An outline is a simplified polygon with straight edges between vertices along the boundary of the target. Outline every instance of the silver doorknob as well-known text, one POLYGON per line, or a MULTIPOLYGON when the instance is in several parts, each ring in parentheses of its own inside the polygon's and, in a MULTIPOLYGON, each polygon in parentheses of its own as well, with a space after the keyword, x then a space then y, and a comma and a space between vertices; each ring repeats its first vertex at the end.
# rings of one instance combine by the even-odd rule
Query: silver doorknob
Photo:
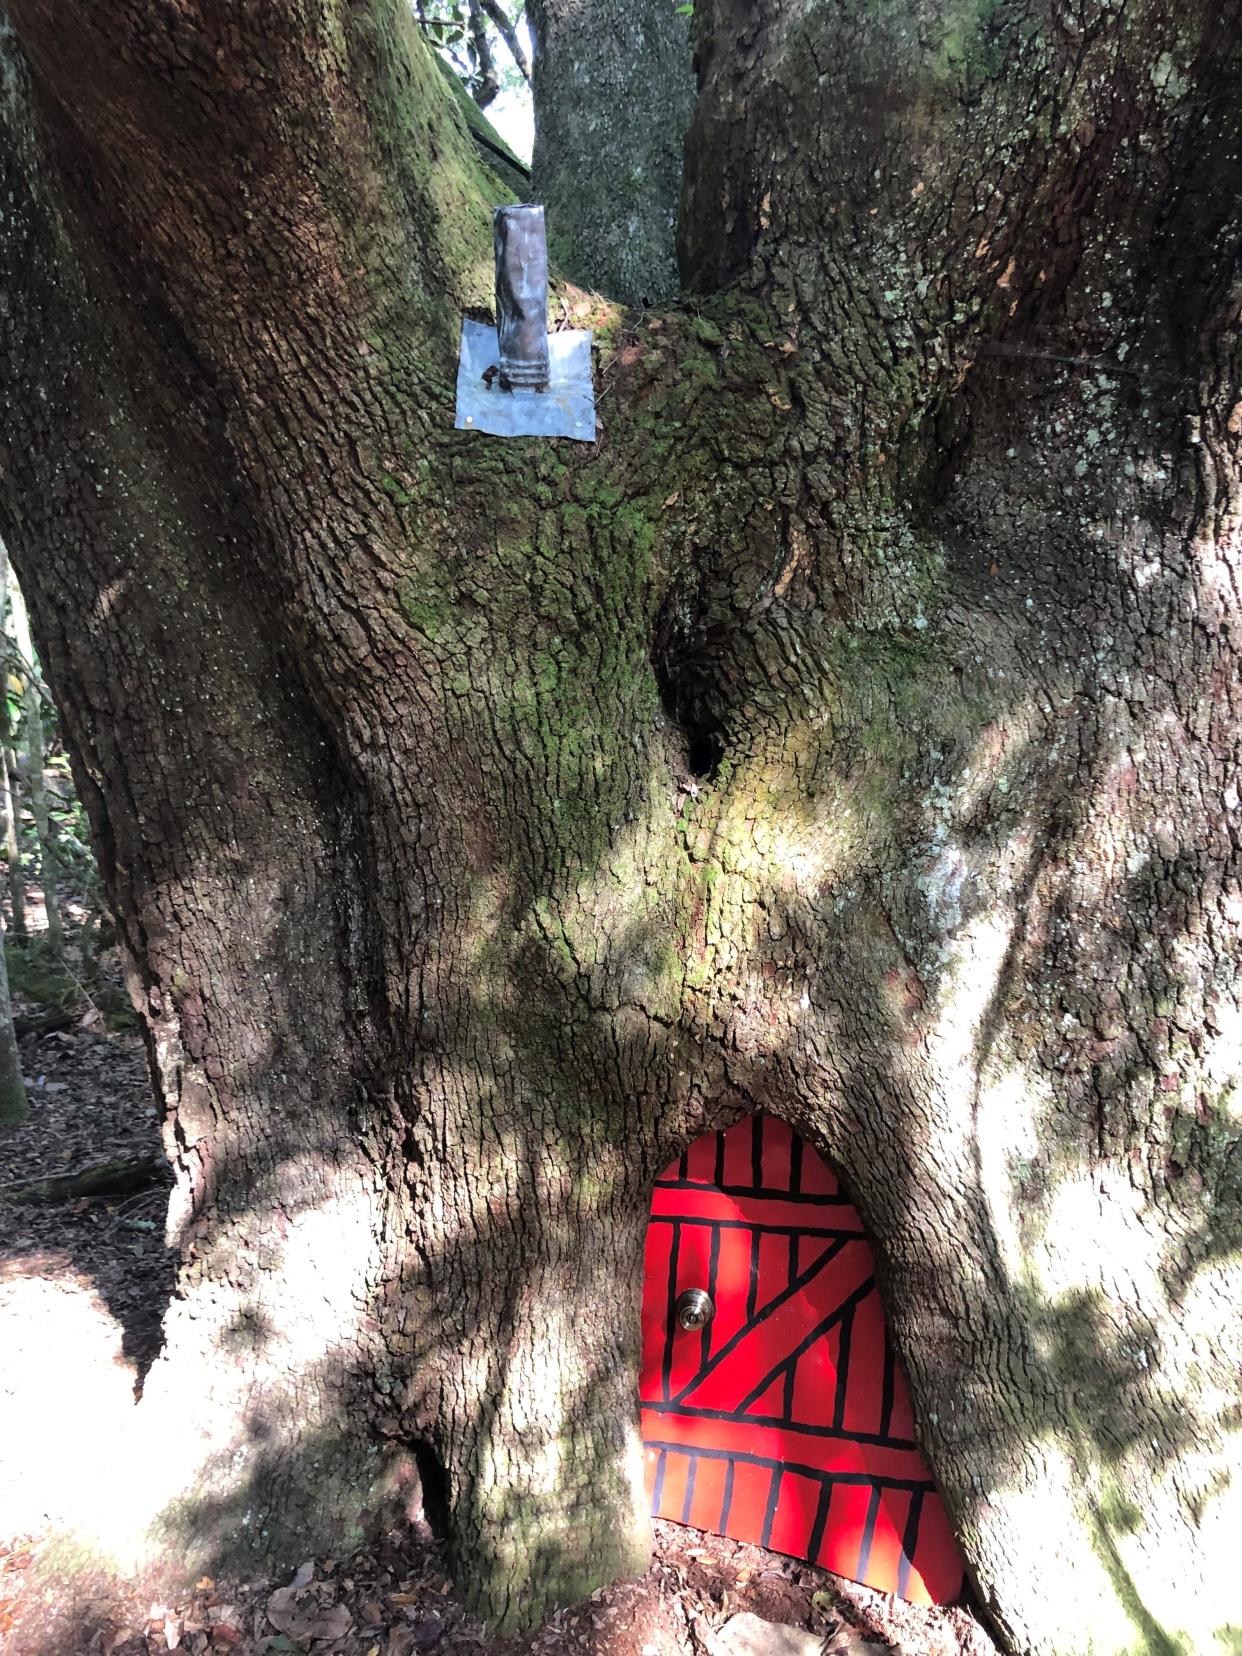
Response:
POLYGON ((702 1289, 693 1288, 683 1291, 678 1297, 675 1304, 676 1318, 682 1329, 689 1331, 698 1330, 705 1326, 714 1314, 714 1304, 709 1295, 702 1289))

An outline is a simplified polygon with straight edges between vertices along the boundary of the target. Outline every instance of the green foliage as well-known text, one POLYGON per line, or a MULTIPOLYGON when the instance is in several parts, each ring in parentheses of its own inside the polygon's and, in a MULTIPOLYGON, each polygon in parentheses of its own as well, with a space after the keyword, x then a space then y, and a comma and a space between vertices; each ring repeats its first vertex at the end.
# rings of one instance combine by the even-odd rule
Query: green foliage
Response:
MULTIPOLYGON (((44 777, 49 809, 49 824, 60 881, 68 893, 78 898, 88 913, 98 911, 102 905, 102 890, 89 838, 85 810, 74 788, 68 757, 59 732, 59 722, 54 703, 40 685, 47 754, 44 777)), ((10 690, 8 701, 8 742, 19 758, 15 779, 18 843, 24 869, 37 880, 40 874, 38 841, 29 804, 29 779, 26 773, 24 708, 20 699, 15 701, 10 690)))
POLYGON ((5 956, 11 992, 45 1007, 66 1008, 74 1006, 81 998, 81 989, 77 979, 52 957, 42 937, 34 936, 22 943, 9 936, 5 940, 5 956))
POLYGON ((426 37, 482 108, 500 94, 521 90, 527 82, 526 65, 514 57, 510 43, 525 10, 525 0, 415 0, 415 15, 426 37))
POLYGON ((41 848, 32 807, 29 763, 27 681, 33 678, 43 728, 44 750, 43 782, 47 806, 51 856, 55 863, 55 881, 62 903, 67 903, 68 961, 58 961, 45 933, 37 931, 23 938, 9 916, 5 952, 11 991, 44 1007, 59 1010, 96 1006, 109 1024, 122 999, 113 985, 94 982, 95 958, 106 916, 102 885, 92 848, 84 806, 76 793, 56 707, 47 689, 38 661, 27 662, 3 626, 8 617, 0 617, 0 664, 3 670, 3 702, 0 706, 0 740, 7 752, 14 808, 18 856, 27 881, 42 882, 41 848))

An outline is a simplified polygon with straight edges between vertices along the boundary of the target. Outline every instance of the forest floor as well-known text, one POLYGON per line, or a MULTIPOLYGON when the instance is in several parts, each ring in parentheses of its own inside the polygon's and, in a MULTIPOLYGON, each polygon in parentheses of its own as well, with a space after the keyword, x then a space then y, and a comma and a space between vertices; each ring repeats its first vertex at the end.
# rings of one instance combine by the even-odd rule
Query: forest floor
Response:
POLYGON ((104 1163, 134 1162, 160 1150, 156 1117, 141 1039, 131 1031, 112 1031, 88 1003, 50 1031, 39 1007, 16 997, 31 1113, 23 1127, 0 1131, 0 1500, 0 1651, 6 1656, 141 1656, 178 1650, 200 1656, 264 1656, 302 1652, 355 1656, 725 1656, 994 1656, 994 1646, 966 1608, 923 1610, 780 1555, 675 1525, 657 1522, 654 1561, 644 1577, 601 1591, 525 1638, 492 1639, 457 1606, 440 1544, 395 1531, 367 1551, 308 1561, 287 1581, 200 1580, 193 1594, 174 1604, 151 1603, 108 1584, 53 1579, 39 1566, 52 1507, 42 1488, 72 1482, 110 1408, 127 1407, 159 1348, 161 1319, 174 1287, 173 1259, 162 1243, 169 1180, 160 1165, 132 1191, 35 1203, 15 1199, 23 1183, 104 1163))

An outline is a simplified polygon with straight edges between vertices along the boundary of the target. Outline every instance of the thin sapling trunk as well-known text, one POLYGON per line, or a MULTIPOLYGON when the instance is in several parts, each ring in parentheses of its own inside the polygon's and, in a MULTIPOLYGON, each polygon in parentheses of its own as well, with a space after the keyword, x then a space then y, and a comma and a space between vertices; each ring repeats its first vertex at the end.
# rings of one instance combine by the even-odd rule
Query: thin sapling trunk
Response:
POLYGON ((12 616, 15 642, 21 659, 25 685, 24 704, 31 807, 34 818, 47 920, 47 942, 53 959, 60 963, 64 954, 64 940, 58 889, 58 867, 44 780, 45 746, 41 695, 26 608, 20 589, 14 581, 11 588, 12 616))
MULTIPOLYGON (((18 833, 17 768, 11 744, 12 735, 6 675, 0 698, 0 810, 3 814, 8 885, 11 908, 11 928, 15 937, 24 940, 27 934, 25 907, 25 884, 18 833)), ((12 581, 11 566, 5 549, 0 544, 0 629, 7 619, 12 581)))
POLYGON ((16 788, 16 766, 13 752, 6 742, 0 745, 0 809, 3 813, 7 870, 7 880, 12 918, 11 927, 14 937, 24 941, 27 937, 25 885, 24 872, 18 835, 18 816, 19 806, 16 788))
POLYGON ((4 949, 5 928, 3 912, 0 908, 0 1127, 19 1124, 27 1118, 29 1111, 16 1034, 13 1022, 4 949))

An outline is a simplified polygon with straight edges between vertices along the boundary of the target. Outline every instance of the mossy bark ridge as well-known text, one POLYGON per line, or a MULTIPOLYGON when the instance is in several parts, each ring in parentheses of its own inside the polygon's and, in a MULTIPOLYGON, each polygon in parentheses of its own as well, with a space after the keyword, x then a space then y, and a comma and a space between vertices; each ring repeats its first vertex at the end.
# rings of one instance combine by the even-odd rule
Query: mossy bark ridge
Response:
POLYGON ((525 1623, 645 1556, 634 1383, 642 1241, 652 1178, 695 1135, 758 1109, 781 1115, 837 1164, 870 1230, 923 1441, 980 1593, 1008 1649, 1048 1655, 1206 1650, 1242 1621, 1235 1585, 1238 1373, 1239 759, 1238 20, 1234 6, 700 2, 691 31, 699 75, 679 234, 687 305, 642 317, 596 307, 603 440, 593 449, 453 433, 453 369, 461 313, 490 301, 494 194, 428 54, 398 0, 277 0, 252 11, 138 0, 80 9, 9 0, 0 86, 0 381, 0 515, 65 719, 164 1104, 181 1282, 141 1411, 184 1426, 159 1526, 185 1559, 296 1562, 372 1521, 413 1455, 445 1505, 459 1587, 495 1621, 525 1623))

